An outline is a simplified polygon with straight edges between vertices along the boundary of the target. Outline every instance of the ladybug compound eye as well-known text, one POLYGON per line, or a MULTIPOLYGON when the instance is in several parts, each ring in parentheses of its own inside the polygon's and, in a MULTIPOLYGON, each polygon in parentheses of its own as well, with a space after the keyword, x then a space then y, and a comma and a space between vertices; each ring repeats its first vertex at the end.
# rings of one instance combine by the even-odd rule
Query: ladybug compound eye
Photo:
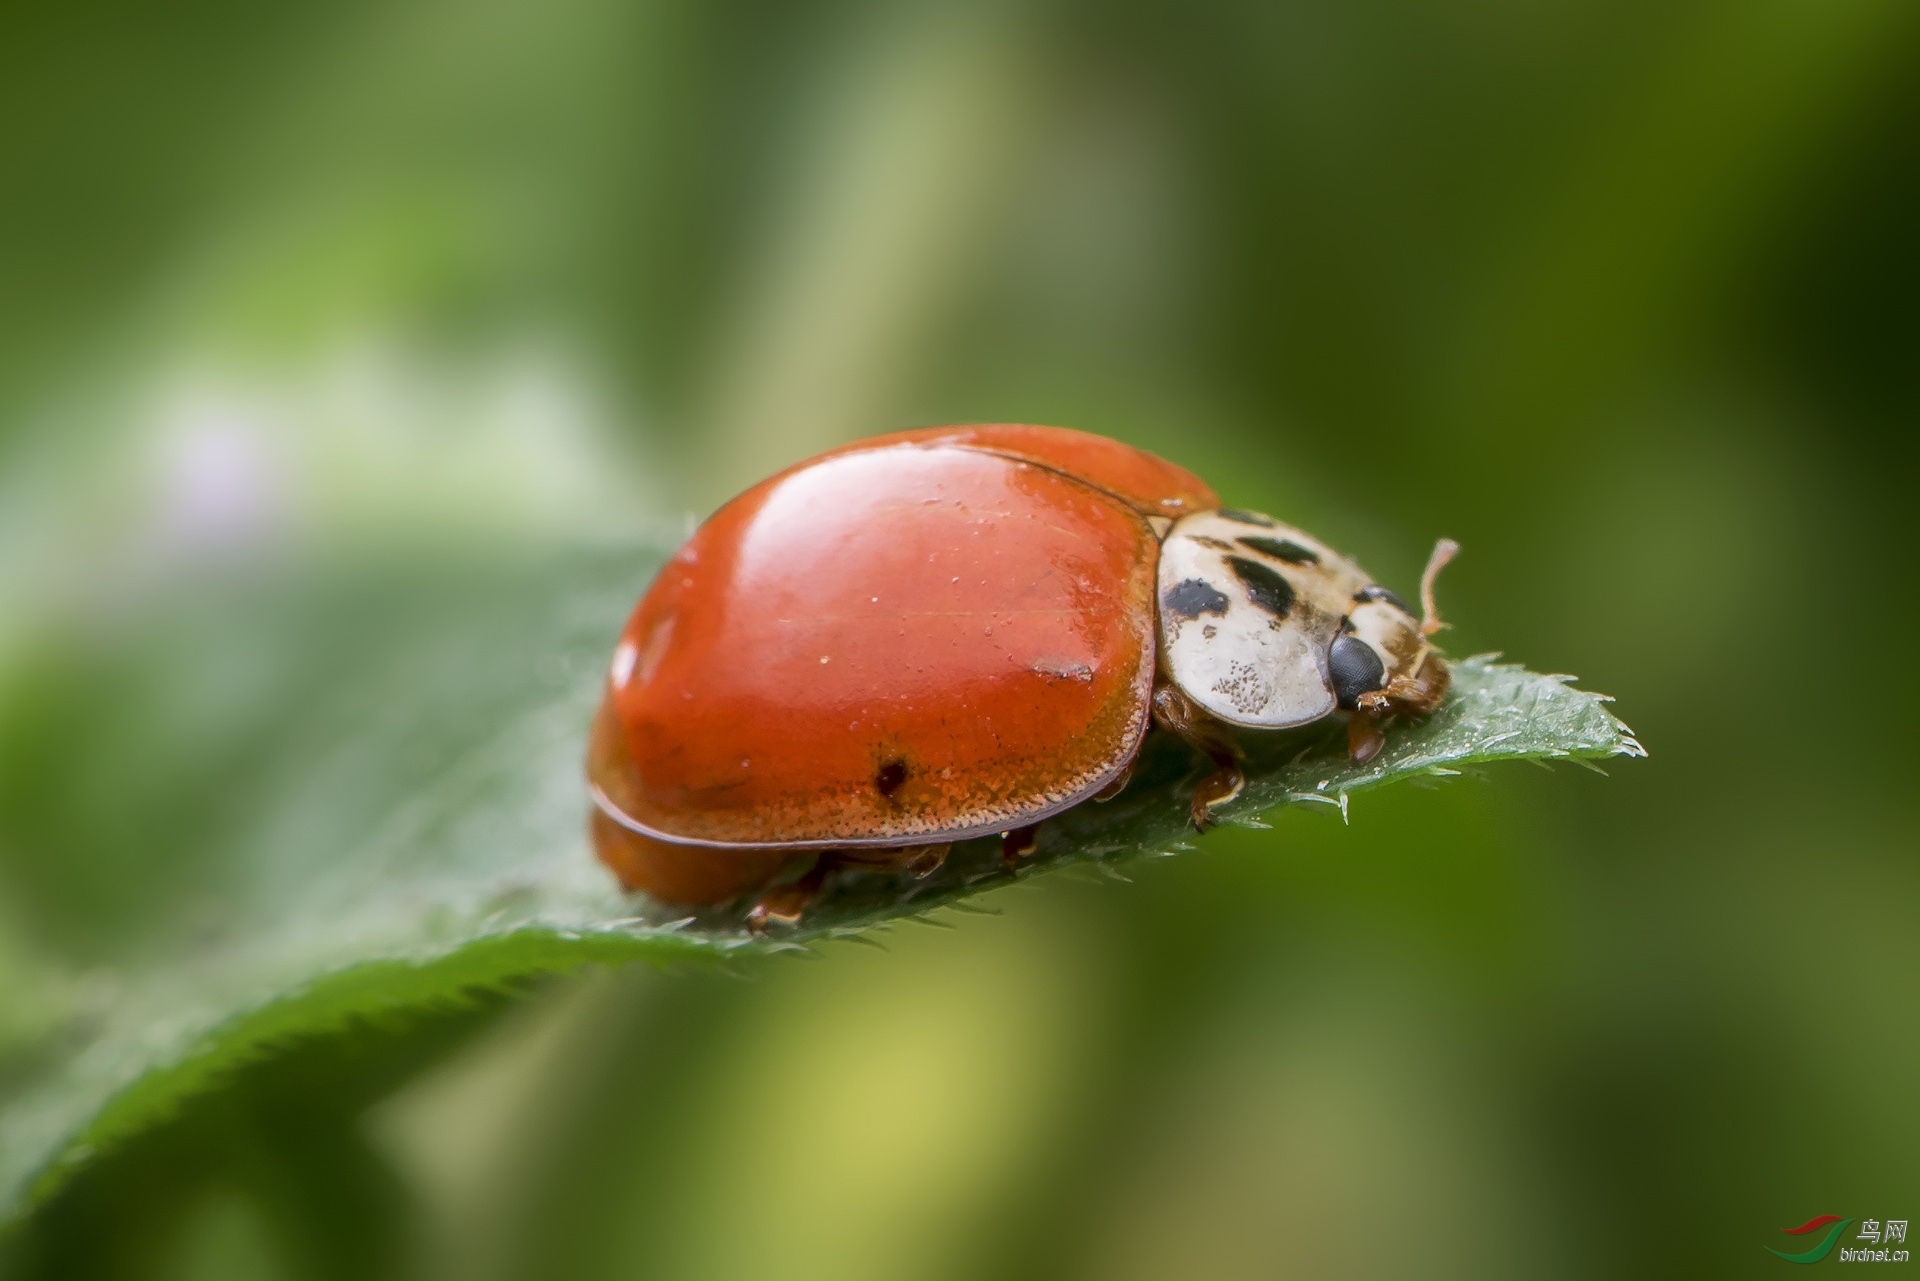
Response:
POLYGON ((1353 635, 1343 633, 1333 641, 1328 654, 1329 673, 1340 708, 1354 710, 1361 695, 1382 688, 1386 682, 1385 665, 1373 648, 1353 635))
POLYGON ((1404 600, 1391 590, 1377 585, 1371 585, 1354 594, 1353 600, 1357 603, 1372 603, 1381 602, 1391 605, 1410 617, 1414 617, 1413 611, 1404 600))

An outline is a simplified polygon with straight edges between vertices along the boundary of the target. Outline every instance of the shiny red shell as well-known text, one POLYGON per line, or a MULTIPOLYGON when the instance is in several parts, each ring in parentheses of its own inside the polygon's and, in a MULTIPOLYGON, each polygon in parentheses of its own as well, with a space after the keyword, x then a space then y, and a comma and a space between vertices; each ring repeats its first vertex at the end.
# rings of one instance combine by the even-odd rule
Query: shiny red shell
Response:
POLYGON ((929 845, 1028 825, 1092 796, 1128 763, 1146 729, 1155 658, 1153 595, 1161 520, 1218 505, 1212 491, 1184 469, 1102 437, 1056 428, 993 424, 908 432, 852 443, 772 477, 719 509, 663 568, 622 632, 588 766, 603 812, 595 818, 603 858, 622 841, 650 861, 645 875, 615 868, 672 901, 712 901, 724 888, 769 876, 784 850, 929 845))

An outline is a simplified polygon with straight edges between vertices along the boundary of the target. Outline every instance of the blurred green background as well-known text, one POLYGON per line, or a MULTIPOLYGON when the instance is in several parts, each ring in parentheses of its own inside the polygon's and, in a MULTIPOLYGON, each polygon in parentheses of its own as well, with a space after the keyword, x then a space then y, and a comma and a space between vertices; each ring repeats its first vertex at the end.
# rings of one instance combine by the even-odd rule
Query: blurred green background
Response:
POLYGON ((48 989, 83 995, 127 940, 193 930, 204 843, 249 804, 251 745, 302 715, 257 628, 166 630, 154 617, 251 618, 301 595, 307 565, 450 574, 532 548, 680 530, 747 483, 837 441, 911 425, 976 420, 1059 422, 1142 444, 1209 476, 1229 501, 1308 526, 1405 590, 1438 534, 1467 548, 1443 584, 1454 653, 1493 649, 1608 692, 1653 754, 1599 777, 1525 769, 1357 799, 1350 824, 1289 811, 1270 832, 1220 831, 1121 884, 1054 878, 992 896, 1000 915, 758 968, 757 980, 604 971, 420 1033, 367 1074, 347 1047, 291 1061, 280 1087, 353 1141, 301 1138, 239 1099, 179 1127, 132 1192, 57 1205, 42 1272, 164 1277, 370 1275, 367 1257, 302 1239, 262 1151, 292 1145, 399 1275, 414 1277, 1682 1277, 1777 1274, 1779 1229, 1823 1213, 1898 1219, 1920 1210, 1920 875, 1914 835, 1914 424, 1920 377, 1920 12, 1892 0, 975 4, 189 0, 172 6, 13 7, 0 35, 0 1078, 33 1055, 48 989))

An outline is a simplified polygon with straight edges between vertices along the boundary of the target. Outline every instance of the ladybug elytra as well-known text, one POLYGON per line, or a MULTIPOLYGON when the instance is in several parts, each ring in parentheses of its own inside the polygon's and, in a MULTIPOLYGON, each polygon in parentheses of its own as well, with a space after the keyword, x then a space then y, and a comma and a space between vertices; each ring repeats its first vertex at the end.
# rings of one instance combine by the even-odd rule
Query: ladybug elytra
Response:
POLYGON ((1196 827, 1243 786, 1235 731, 1290 729, 1346 712, 1350 754, 1364 762, 1380 750, 1389 716, 1429 714, 1447 694, 1449 669, 1433 647, 1432 579, 1455 548, 1442 540, 1421 583, 1426 622, 1331 547, 1264 515, 1222 508, 1210 487, 1182 468, 1104 437, 1054 427, 987 425, 909 431, 855 442, 784 471, 725 504, 666 563, 624 627, 588 748, 594 848, 625 886, 673 904, 712 905, 761 889, 750 923, 792 922, 835 867, 936 869, 953 842, 1000 833, 1010 862, 1033 847, 1032 829, 1050 816, 1123 789, 1150 724, 1179 736, 1214 762, 1191 802, 1196 827), (800 878, 774 884, 797 858, 813 860, 800 878))

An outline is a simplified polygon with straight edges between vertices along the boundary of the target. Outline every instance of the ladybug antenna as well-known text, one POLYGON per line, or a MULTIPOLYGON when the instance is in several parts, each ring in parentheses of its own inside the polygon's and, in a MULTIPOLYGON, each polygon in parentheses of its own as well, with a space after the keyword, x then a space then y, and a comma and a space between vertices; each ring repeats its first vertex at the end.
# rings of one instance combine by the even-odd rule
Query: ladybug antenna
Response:
POLYGON ((1434 582, 1440 570, 1448 564, 1460 550, 1458 542, 1447 538, 1440 538, 1434 547, 1421 578, 1420 595, 1424 615, 1421 630, 1423 636, 1431 636, 1448 625, 1440 619, 1434 600, 1433 589, 1434 582))

